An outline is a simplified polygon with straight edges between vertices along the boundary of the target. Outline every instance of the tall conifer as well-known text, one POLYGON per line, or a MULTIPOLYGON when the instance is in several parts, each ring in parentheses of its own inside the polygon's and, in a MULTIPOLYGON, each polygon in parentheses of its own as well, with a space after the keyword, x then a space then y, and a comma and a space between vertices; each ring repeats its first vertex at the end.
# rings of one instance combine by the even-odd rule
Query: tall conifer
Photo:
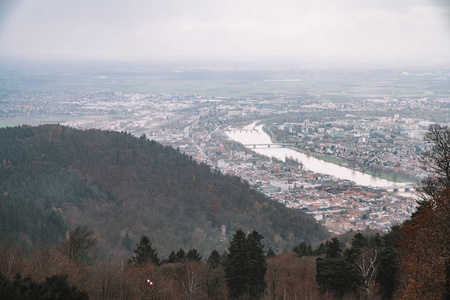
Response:
POLYGON ((132 258, 133 262, 138 265, 142 265, 148 262, 154 263, 155 264, 159 264, 159 259, 156 251, 153 247, 152 249, 152 244, 147 236, 142 236, 142 237, 140 241, 137 245, 137 247, 134 251, 135 255, 132 258))
POLYGON ((234 235, 229 247, 229 252, 225 266, 225 276, 231 299, 238 299, 245 295, 252 299, 259 299, 264 293, 266 286, 264 278, 267 270, 267 266, 263 249, 261 242, 263 236, 255 231, 247 236, 242 229, 238 229, 234 235))

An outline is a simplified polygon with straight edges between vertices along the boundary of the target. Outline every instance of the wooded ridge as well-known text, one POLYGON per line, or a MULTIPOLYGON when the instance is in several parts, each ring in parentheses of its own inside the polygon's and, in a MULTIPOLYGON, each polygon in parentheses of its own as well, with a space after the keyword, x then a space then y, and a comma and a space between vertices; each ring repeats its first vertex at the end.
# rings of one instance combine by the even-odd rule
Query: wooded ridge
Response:
POLYGON ((104 254, 131 251, 140 236, 147 235, 159 253, 166 257, 174 248, 196 248, 202 253, 210 253, 213 249, 225 250, 228 244, 218 242, 221 226, 226 225, 230 237, 239 227, 246 231, 258 230, 265 238, 263 243, 276 251, 291 248, 300 242, 315 243, 328 236, 328 232, 311 217, 298 210, 289 209, 252 189, 238 177, 225 175, 205 164, 196 162, 190 157, 169 146, 164 146, 144 136, 137 138, 128 133, 94 130, 80 130, 57 125, 45 125, 37 127, 26 126, 0 129, 0 240, 12 239, 30 247, 38 243, 58 242, 64 239, 67 231, 78 226, 87 226, 93 230, 104 254))

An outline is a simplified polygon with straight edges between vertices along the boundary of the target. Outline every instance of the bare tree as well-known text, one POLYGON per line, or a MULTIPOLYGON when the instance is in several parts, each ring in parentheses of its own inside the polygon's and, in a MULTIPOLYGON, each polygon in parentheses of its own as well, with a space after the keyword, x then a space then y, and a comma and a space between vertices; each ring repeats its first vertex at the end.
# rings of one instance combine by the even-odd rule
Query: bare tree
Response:
POLYGON ((434 197, 445 189, 450 187, 450 127, 444 126, 437 124, 429 126, 428 132, 424 135, 424 140, 429 143, 432 144, 430 149, 422 154, 421 163, 424 170, 431 173, 430 175, 423 180, 419 186, 422 198, 426 200, 434 197))
POLYGON ((0 272, 4 274, 9 277, 13 275, 14 272, 17 272, 16 269, 20 263, 22 258, 22 254, 19 248, 11 242, 8 242, 0 251, 0 272))
POLYGON ((71 232, 67 234, 66 240, 63 244, 61 249, 64 254, 68 256, 70 260, 75 261, 79 261, 87 258, 89 251, 95 246, 96 242, 93 231, 86 226, 78 226, 71 232))
POLYGON ((198 263, 193 261, 187 261, 184 265, 184 266, 186 270, 186 279, 182 284, 182 289, 183 295, 185 300, 191 300, 198 299, 197 294, 199 290, 201 281, 201 278, 199 272, 199 267, 200 267, 198 263))
POLYGON ((269 258, 268 260, 267 258, 268 271, 266 274, 266 280, 268 283, 268 290, 270 295, 270 299, 272 300, 276 300, 277 298, 277 289, 280 280, 278 274, 277 274, 279 270, 279 265, 275 260, 275 258, 269 258))
POLYGON ((359 274, 363 280, 359 288, 365 291, 367 299, 377 299, 376 295, 377 291, 376 282, 376 275, 378 267, 378 263, 377 259, 378 255, 378 249, 365 250, 365 248, 356 260, 355 263, 357 270, 359 274))

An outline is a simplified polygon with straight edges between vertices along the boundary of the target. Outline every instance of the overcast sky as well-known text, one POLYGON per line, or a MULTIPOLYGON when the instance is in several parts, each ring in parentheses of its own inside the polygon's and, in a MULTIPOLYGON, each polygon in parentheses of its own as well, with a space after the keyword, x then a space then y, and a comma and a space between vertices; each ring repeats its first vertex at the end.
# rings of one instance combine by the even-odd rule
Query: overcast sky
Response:
POLYGON ((449 0, 235 0, 188 0, 95 0, 0 0, 0 56, 9 58, 72 60, 142 61, 207 59, 232 60, 279 60, 338 59, 377 60, 399 58, 415 60, 428 59, 444 59, 448 61, 450 57, 450 17, 449 0))

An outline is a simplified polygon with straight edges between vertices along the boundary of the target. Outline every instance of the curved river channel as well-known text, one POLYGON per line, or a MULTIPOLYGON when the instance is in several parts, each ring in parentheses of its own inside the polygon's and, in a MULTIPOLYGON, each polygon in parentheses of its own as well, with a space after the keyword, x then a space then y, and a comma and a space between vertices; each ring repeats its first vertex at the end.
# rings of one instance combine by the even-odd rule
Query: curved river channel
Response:
POLYGON ((334 176, 341 179, 351 180, 352 181, 359 185, 375 187, 392 188, 404 187, 408 184, 402 183, 396 183, 382 179, 357 171, 347 168, 315 158, 289 148, 278 146, 272 142, 269 135, 262 130, 263 125, 259 125, 255 127, 254 123, 244 127, 246 128, 236 129, 230 128, 225 132, 229 138, 241 143, 253 151, 262 155, 276 158, 284 162, 286 157, 297 159, 302 162, 305 169, 320 173, 334 176), (275 145, 271 147, 267 145, 275 145))

